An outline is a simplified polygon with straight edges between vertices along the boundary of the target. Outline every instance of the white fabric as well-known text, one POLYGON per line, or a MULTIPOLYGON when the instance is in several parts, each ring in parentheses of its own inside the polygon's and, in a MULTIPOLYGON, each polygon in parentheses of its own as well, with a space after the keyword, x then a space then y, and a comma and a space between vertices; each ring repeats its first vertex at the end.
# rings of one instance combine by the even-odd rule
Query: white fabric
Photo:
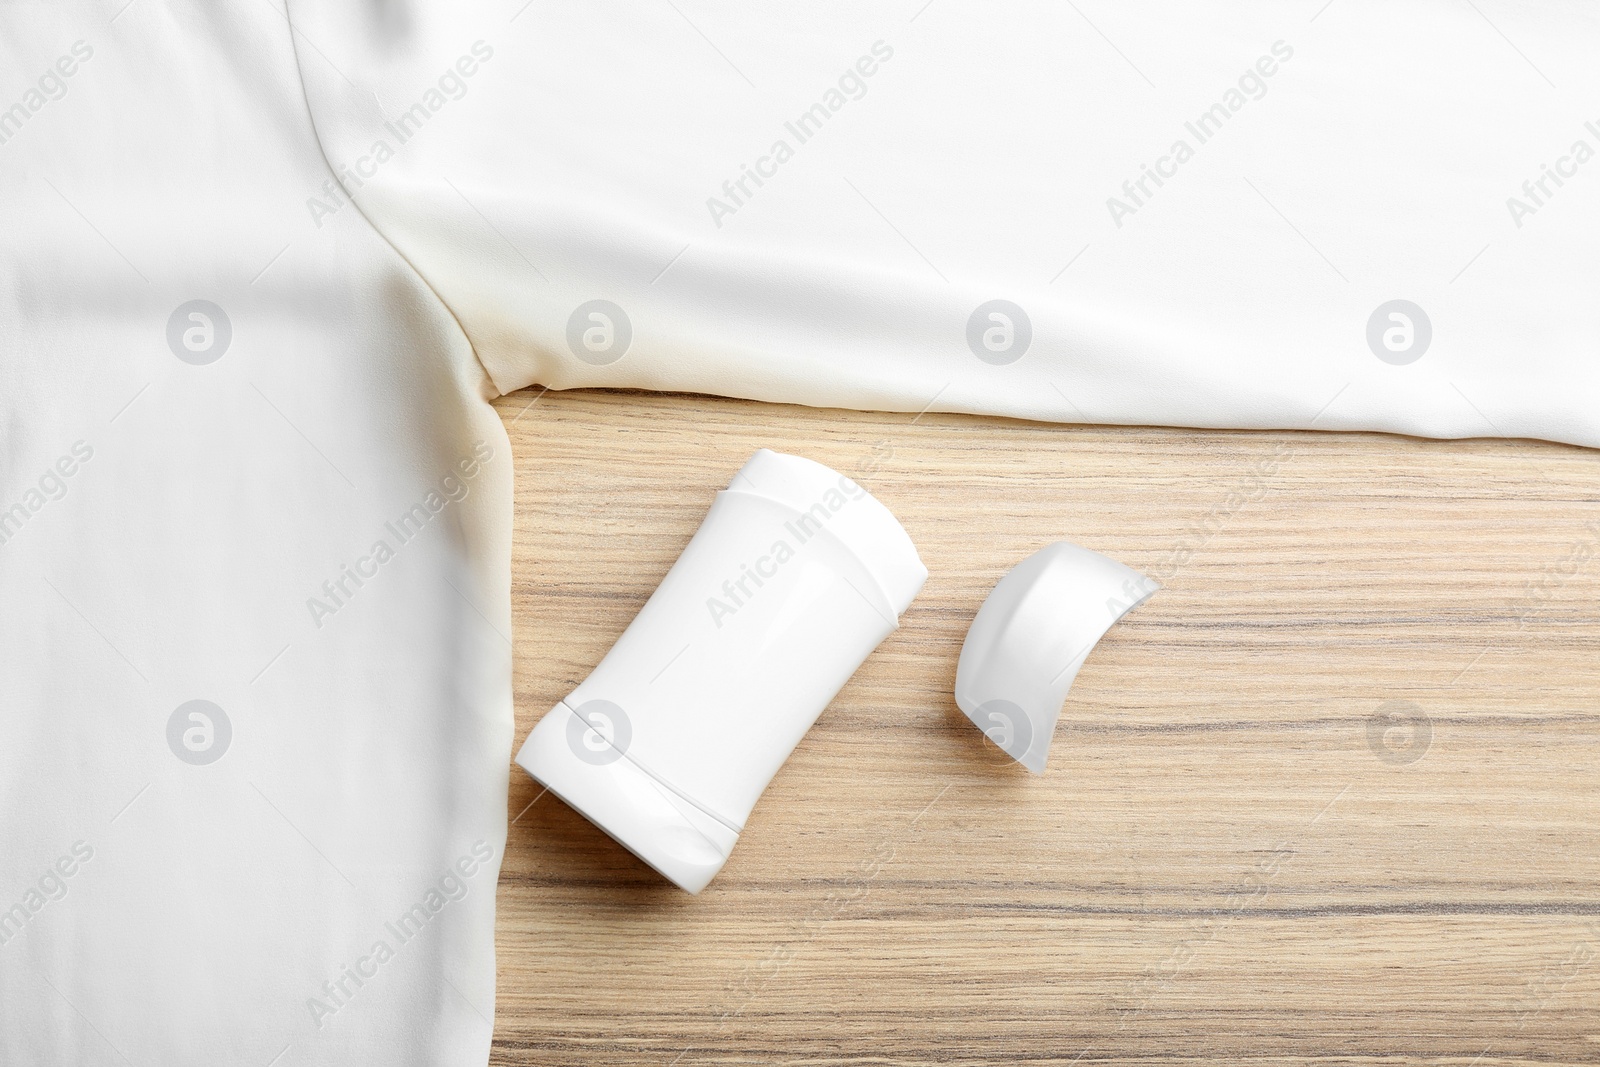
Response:
POLYGON ((1592 5, 1414 2, 973 4, 493 3, 109 1, 0 7, 0 833, 0 1063, 482 1064, 494 1013, 493 890, 503 846, 511 713, 509 625, 510 454, 489 397, 532 383, 684 390, 822 405, 992 412, 1045 420, 1519 436, 1600 445, 1596 392, 1600 27, 1592 5), (788 128, 817 104, 808 137, 788 128), (1207 136, 1188 129, 1217 104, 1207 136))

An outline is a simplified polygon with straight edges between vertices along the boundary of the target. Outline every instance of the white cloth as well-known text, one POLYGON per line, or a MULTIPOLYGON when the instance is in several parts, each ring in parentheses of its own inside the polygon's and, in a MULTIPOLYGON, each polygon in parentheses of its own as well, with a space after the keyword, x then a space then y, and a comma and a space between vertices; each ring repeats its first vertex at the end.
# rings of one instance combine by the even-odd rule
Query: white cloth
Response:
POLYGON ((0 856, 0 1063, 481 1064, 493 1031, 493 888, 503 847, 511 729, 509 573, 512 474, 505 433, 486 399, 523 385, 641 387, 888 410, 959 410, 1074 422, 1383 430, 1434 436, 1506 435, 1597 445, 1598 25, 1592 6, 1410 3, 971 4, 495 3, 111 2, 0 7, 0 856))

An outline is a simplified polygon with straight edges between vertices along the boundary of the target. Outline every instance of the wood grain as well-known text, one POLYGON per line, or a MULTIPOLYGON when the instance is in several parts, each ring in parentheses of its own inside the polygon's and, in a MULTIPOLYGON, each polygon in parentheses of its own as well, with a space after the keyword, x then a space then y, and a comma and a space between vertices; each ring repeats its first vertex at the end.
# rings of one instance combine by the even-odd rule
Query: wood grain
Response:
POLYGON ((974 417, 828 411, 690 396, 529 390, 499 400, 518 467, 514 578, 518 739, 601 658, 684 547, 716 491, 758 446, 799 453, 856 476, 902 519, 932 573, 923 594, 809 734, 761 801, 725 871, 696 899, 673 888, 513 766, 510 836, 499 894, 496 1064, 828 1064, 1437 1063, 1490 1065, 1600 1061, 1600 622, 1600 466, 1591 452, 1529 441, 1434 442, 1387 436, 1048 426, 974 417), (950 692, 964 630, 995 581, 1025 555, 1058 538, 1081 543, 1158 577, 1166 588, 1112 629, 1088 659, 1067 702, 1046 775, 1033 777, 998 754, 957 711, 950 692), (1380 709, 1423 715, 1416 727, 1381 733, 1380 709))

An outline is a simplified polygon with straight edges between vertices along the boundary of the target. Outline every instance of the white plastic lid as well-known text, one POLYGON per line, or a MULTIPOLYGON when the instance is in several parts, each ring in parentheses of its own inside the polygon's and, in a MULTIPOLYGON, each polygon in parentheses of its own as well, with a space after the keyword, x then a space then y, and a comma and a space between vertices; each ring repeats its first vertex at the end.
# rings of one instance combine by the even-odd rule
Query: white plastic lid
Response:
POLYGON ((1115 622, 1158 590, 1160 584, 1114 560, 1070 542, 1057 542, 1034 553, 1002 577, 980 608, 963 643, 956 674, 955 695, 959 708, 996 744, 1032 772, 1043 774, 1063 703, 1076 676, 1093 647, 1115 622))

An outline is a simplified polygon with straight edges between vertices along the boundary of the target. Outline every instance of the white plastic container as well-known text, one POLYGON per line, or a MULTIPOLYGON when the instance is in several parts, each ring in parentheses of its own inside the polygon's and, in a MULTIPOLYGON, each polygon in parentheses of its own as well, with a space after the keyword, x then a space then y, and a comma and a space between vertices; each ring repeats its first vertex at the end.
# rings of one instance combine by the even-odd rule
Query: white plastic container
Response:
POLYGON ((816 462, 763 449, 755 454, 716 498, 701 527, 645 606, 590 676, 537 724, 516 757, 530 774, 677 885, 694 894, 724 865, 758 797, 804 734, 871 651, 892 631, 928 576, 909 537, 889 510, 853 481, 816 462))

